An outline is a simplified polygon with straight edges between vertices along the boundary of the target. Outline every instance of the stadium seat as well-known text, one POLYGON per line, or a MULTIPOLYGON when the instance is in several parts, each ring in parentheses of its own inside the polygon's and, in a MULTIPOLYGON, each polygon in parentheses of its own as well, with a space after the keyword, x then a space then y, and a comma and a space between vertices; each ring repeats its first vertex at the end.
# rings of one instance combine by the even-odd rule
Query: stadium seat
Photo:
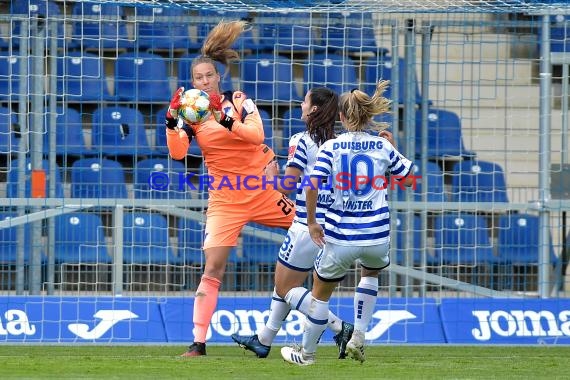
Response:
POLYGON ((124 170, 121 164, 113 160, 102 158, 83 158, 74 162, 71 168, 71 198, 128 198, 128 193, 125 178, 124 170))
POLYGON ((70 51, 63 57, 57 57, 57 93, 58 97, 63 97, 70 102, 98 102, 113 99, 108 87, 103 60, 99 55, 86 52, 70 51))
POLYGON ((258 109, 259 112, 262 120, 265 138, 264 141, 265 144, 273 149, 274 148, 273 133, 273 120, 269 112, 264 109, 258 109))
MULTIPOLYGON (((24 83, 28 87, 20 88, 20 81, 21 83, 20 66, 22 57, 11 53, 8 51, 0 51, 0 101, 18 102, 20 95, 29 96, 31 88, 31 75, 28 81, 24 83)), ((28 58, 28 72, 30 72, 31 64, 31 58, 28 58)))
POLYGON ((330 12, 326 14, 327 23, 322 32, 322 38, 321 45, 326 46, 330 51, 353 52, 371 52, 380 56, 385 55, 388 51, 388 49, 377 46, 374 30, 374 22, 372 19, 372 14, 368 12, 354 12, 345 11, 341 12, 330 12))
POLYGON ((316 87, 325 86, 340 94, 358 86, 359 81, 357 80, 356 67, 353 60, 349 57, 334 53, 323 53, 314 55, 311 60, 304 62, 304 79, 305 83, 304 94, 311 88, 316 87))
POLYGON ((178 223, 178 257, 182 265, 200 265, 204 263, 204 259, 202 254, 202 250, 204 234, 204 223, 193 219, 179 218, 178 223))
POLYGON ((97 51, 108 50, 117 50, 131 48, 133 47, 132 39, 128 36, 127 24, 125 20, 124 8, 120 5, 109 3, 102 4, 78 2, 73 6, 72 13, 74 20, 72 28, 72 38, 74 45, 82 50, 93 50, 97 51))
POLYGON ((451 171, 452 179, 452 186, 451 191, 452 201, 459 202, 508 202, 505 179, 503 170, 498 164, 480 160, 468 160, 455 163, 451 171))
POLYGON ((410 190, 413 194, 412 201, 422 201, 422 189, 423 184, 427 184, 426 199, 427 202, 444 202, 446 199, 446 194, 444 182, 444 173, 436 162, 428 161, 426 169, 422 170, 421 165, 421 161, 419 160, 414 161, 414 170, 413 174, 418 177, 414 185, 410 188, 402 189, 396 185, 394 186, 394 190, 397 194, 396 199, 402 201, 406 200, 406 192, 410 190))
POLYGON ((135 26, 137 28, 136 37, 136 44, 141 49, 147 49, 152 51, 161 50, 175 51, 179 50, 198 49, 200 46, 199 42, 191 38, 188 27, 187 16, 190 14, 186 11, 177 7, 135 7, 134 10, 137 22, 135 26))
MULTIPOLYGON (((570 33, 569 29, 570 21, 570 17, 563 14, 550 15, 550 51, 558 53, 566 53, 570 52, 570 33)), ((537 39, 538 47, 538 52, 541 52, 542 32, 542 27, 539 25, 537 39)))
POLYGON ((9 109, 4 107, 0 107, 0 154, 9 154, 16 153, 19 149, 19 138, 17 138, 16 133, 14 129, 18 127, 17 115, 9 109))
MULTIPOLYGON (((12 160, 9 170, 8 181, 6 187, 6 194, 8 198, 19 198, 19 159, 12 160)), ((32 197, 31 185, 32 169, 31 160, 27 157, 25 164, 24 180, 25 182, 24 197, 32 197)), ((56 164, 55 173, 55 196, 58 198, 64 198, 61 169, 56 164)), ((46 183, 45 188, 46 196, 49 196, 50 186, 52 179, 50 176, 49 164, 49 160, 42 160, 42 168, 45 172, 46 178, 46 183)))
POLYGON ((281 102, 288 103, 292 101, 300 101, 301 99, 298 94, 293 74, 293 62, 287 58, 278 56, 273 54, 253 54, 244 58, 241 67, 241 82, 243 90, 249 97, 259 102, 281 102))
POLYGON ((181 162, 166 158, 149 158, 137 162, 134 171, 134 197, 138 199, 188 199, 191 197, 185 182, 186 167, 181 162))
POLYGON ((96 109, 93 114, 92 127, 92 148, 97 151, 109 156, 135 156, 148 155, 152 154, 147 138, 143 114, 139 110, 122 106, 104 106, 96 109))
MULTIPOLYGON (((156 127, 155 144, 154 155, 168 155, 168 151, 166 135, 164 124, 165 122, 165 118, 168 107, 165 107, 156 112, 156 127)), ((191 143, 188 151, 188 155, 195 157, 202 157, 202 152, 195 138, 191 143)))
MULTIPOLYGON (((80 113, 76 110, 72 108, 58 106, 56 110, 57 114, 54 127, 56 131, 56 149, 55 151, 58 156, 84 156, 92 154, 92 151, 86 146, 84 138, 82 118, 80 113)), ((52 127, 51 122, 51 114, 45 114, 47 130, 44 135, 43 150, 45 155, 49 154, 49 134, 52 127)))
MULTIPOLYGON (((50 18, 61 17, 61 11, 56 1, 46 0, 28 0, 24 1, 12 1, 10 5, 10 13, 13 18, 11 34, 12 38, 12 46, 15 47, 19 46, 21 33, 21 22, 17 19, 23 15, 29 20, 37 18, 39 20, 50 18)), ((65 26, 64 22, 58 22, 56 39, 58 48, 63 48, 65 45, 65 26)), ((25 33, 27 39, 29 33, 27 30, 25 33)), ((71 47, 71 44, 67 44, 67 47, 71 47)))
MULTIPOLYGON (((178 87, 182 86, 186 89, 192 88, 192 81, 191 70, 192 62, 199 54, 187 54, 178 58, 178 87)), ((223 63, 215 62, 216 66, 221 77, 220 87, 222 92, 227 91, 233 90, 233 86, 232 79, 229 69, 226 74, 226 67, 223 63)))
POLYGON ((426 244, 422 244, 422 239, 421 232, 427 228, 422 228, 421 217, 418 215, 412 215, 412 227, 407 229, 407 221, 405 213, 395 213, 394 215, 396 227, 396 232, 394 236, 397 264, 400 265, 404 265, 406 252, 404 243, 407 242, 406 250, 412 250, 412 262, 414 266, 419 266, 422 262, 422 254, 426 251, 426 263, 427 265, 431 264, 431 257, 428 253, 427 255, 426 244))
POLYGON ((260 25, 259 34, 259 42, 260 48, 268 51, 285 52, 305 52, 319 47, 314 40, 311 25, 310 27, 308 16, 306 24, 301 24, 298 18, 303 16, 298 13, 288 13, 284 12, 274 13, 261 13, 260 17, 267 18, 265 23, 256 22, 260 25))
POLYGON ((151 102, 168 103, 172 94, 169 83, 169 79, 166 60, 159 55, 150 53, 138 52, 120 53, 115 62, 114 94, 117 99, 129 101, 137 103, 144 102, 151 102))
MULTIPOLYGON (((0 229, 0 265, 15 265, 17 261, 18 249, 18 226, 11 227, 0 229)), ((27 223, 24 226, 25 235, 24 240, 24 264, 27 265, 30 261, 30 251, 31 251, 29 234, 30 234, 31 225, 27 223)), ((8 220, 17 217, 18 213, 6 212, 0 212, 0 221, 8 220)))
POLYGON ((253 29, 258 27, 253 23, 251 23, 252 20, 247 11, 237 11, 233 10, 225 11, 220 9, 218 10, 199 10, 197 15, 207 20, 213 20, 210 22, 203 22, 198 25, 198 41, 203 41, 211 30, 218 24, 220 20, 244 20, 250 22, 244 33, 241 34, 231 47, 239 52, 246 51, 257 50, 261 48, 257 38, 259 31, 253 29))
POLYGON ((178 263, 177 259, 170 248, 168 223, 166 218, 161 214, 146 212, 129 212, 124 214, 123 235, 123 262, 126 264, 151 265, 173 265, 178 263))
POLYGON ((307 128, 305 122, 301 118, 302 112, 301 107, 293 107, 286 110, 283 115, 283 123, 281 127, 282 131, 282 147, 280 151, 279 149, 279 154, 286 157, 288 156, 288 150, 290 138, 297 133, 306 131, 307 128))
MULTIPOLYGON (((385 92, 383 96, 390 99, 396 103, 403 104, 405 100, 406 85, 410 82, 407 80, 405 59, 401 58, 398 59, 398 74, 397 83, 398 89, 397 100, 393 94, 396 78, 392 78, 393 58, 387 55, 378 55, 363 61, 363 83, 362 90, 371 96, 375 92, 378 81, 382 79, 391 81, 390 85, 385 92)), ((415 95, 415 103, 420 104, 422 100, 417 79, 414 80, 415 95)), ((415 74, 413 78, 418 78, 415 74)))
MULTIPOLYGON (((427 143, 428 147, 427 156, 430 158, 455 157, 471 158, 475 156, 474 152, 466 150, 464 146, 462 134, 461 120, 457 114, 451 111, 440 109, 430 108, 428 111, 427 123, 428 139, 427 143)), ((422 155, 421 149, 422 141, 422 112, 418 109, 416 113, 416 155, 422 155)))
POLYGON ((447 213, 435 217, 434 224, 434 239, 435 255, 438 261, 444 265, 453 265, 476 266, 479 264, 485 264, 494 263, 496 259, 493 253, 492 244, 489 237, 490 229, 485 218, 482 216, 464 213, 447 213))
MULTIPOLYGON (((499 216, 498 231, 498 261, 502 264, 506 264, 523 266, 530 265, 537 265, 539 261, 539 244, 540 222, 538 215, 522 214, 508 214, 499 216)), ((553 265, 557 260, 551 238, 550 241, 550 257, 553 265)))
POLYGON ((265 290, 269 290, 273 289, 273 267, 276 262, 281 244, 286 235, 286 231, 281 229, 268 227, 255 223, 249 223, 248 226, 255 228, 254 234, 242 231, 242 244, 243 258, 246 262, 248 266, 248 271, 252 273, 254 282, 253 285, 255 289, 265 290), (261 234, 270 234, 270 237, 262 237, 261 234), (280 237, 276 242, 272 237, 280 237))
POLYGON ((110 263, 110 257, 107 253, 107 248, 105 239, 105 235, 101 218, 98 214, 83 212, 75 212, 71 213, 59 215, 54 218, 55 232, 55 263, 60 264, 64 263, 71 264, 87 264, 110 263))

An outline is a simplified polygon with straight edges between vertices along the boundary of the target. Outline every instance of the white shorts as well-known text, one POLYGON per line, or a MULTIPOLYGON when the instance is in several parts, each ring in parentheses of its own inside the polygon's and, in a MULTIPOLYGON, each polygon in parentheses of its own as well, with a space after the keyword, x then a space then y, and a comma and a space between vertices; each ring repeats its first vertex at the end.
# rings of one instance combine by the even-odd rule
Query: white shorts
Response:
POLYGON ((378 270, 385 268, 390 264, 389 253, 389 243, 380 245, 366 246, 342 246, 327 241, 323 249, 318 255, 315 264, 315 268, 316 272, 320 278, 326 281, 341 281, 353 264, 357 262, 367 269, 378 270))
POLYGON ((287 233, 287 235, 279 251, 278 260, 281 263, 285 266, 296 271, 307 272, 313 268, 316 257, 320 249, 312 240, 308 231, 308 227, 298 222, 294 221, 287 233))

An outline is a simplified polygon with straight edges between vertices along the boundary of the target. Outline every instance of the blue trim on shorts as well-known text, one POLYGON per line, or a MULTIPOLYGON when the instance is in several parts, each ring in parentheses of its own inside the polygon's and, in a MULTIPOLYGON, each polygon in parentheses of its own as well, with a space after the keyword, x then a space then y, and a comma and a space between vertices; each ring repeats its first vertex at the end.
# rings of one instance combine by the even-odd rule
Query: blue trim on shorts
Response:
POLYGON ((331 279, 323 278, 323 277, 319 275, 317 271, 315 271, 316 274, 318 278, 324 282, 339 282, 343 280, 346 276, 347 275, 342 276, 341 278, 331 279))
POLYGON ((293 266, 290 264, 284 261, 280 258, 278 258, 278 262, 279 262, 283 265, 289 269, 300 272, 308 272, 312 270, 313 269, 313 265, 309 268, 301 268, 293 266))
POLYGON ((390 267, 390 261, 388 264, 382 267, 378 268, 367 267, 367 266, 361 264, 363 263, 360 263, 361 267, 362 267, 368 270, 382 270, 388 267, 389 265, 390 267))

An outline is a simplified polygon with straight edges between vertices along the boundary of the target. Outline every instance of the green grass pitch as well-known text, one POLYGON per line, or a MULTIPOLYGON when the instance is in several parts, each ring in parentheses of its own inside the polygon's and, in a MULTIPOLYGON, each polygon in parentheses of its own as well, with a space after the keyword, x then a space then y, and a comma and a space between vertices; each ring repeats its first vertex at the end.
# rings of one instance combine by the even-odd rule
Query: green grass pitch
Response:
POLYGON ((412 346, 380 345, 366 347, 367 360, 362 364, 349 359, 343 360, 336 359, 336 346, 320 346, 317 353, 317 361, 313 366, 298 367, 282 361, 278 346, 273 348, 268 358, 260 359, 236 346, 208 346, 208 357, 184 359, 177 356, 186 349, 182 346, 171 346, 33 345, 0 345, 0 379, 90 379, 200 379, 321 379, 325 380, 348 379, 565 379, 570 378, 570 347, 564 346, 412 346))

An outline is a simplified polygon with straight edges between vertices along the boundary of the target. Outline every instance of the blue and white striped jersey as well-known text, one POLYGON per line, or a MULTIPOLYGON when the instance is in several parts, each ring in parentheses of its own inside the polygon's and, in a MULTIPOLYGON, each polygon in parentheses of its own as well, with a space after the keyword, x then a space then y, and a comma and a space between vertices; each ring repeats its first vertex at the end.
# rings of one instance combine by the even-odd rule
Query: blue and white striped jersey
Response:
MULTIPOLYGON (((314 167, 319 147, 312 139, 307 131, 297 133, 290 138, 289 145, 289 155, 287 165, 297 168, 303 172, 302 179, 297 191, 296 200, 296 213, 295 220, 307 226, 306 197, 305 186, 314 167)), ((332 192, 328 190, 319 191, 319 197, 317 203, 316 219, 319 224, 324 225, 325 211, 332 202, 332 192)))
POLYGON ((328 141, 320 147, 315 166, 311 174, 311 178, 332 177, 332 184, 334 201, 326 213, 325 222, 325 239, 339 245, 349 245, 366 246, 389 243, 390 239, 390 217, 387 200, 387 187, 392 179, 386 179, 385 175, 388 171, 394 179, 398 176, 405 177, 411 173, 413 163, 398 152, 389 141, 384 138, 363 132, 347 132, 334 139, 328 141))

